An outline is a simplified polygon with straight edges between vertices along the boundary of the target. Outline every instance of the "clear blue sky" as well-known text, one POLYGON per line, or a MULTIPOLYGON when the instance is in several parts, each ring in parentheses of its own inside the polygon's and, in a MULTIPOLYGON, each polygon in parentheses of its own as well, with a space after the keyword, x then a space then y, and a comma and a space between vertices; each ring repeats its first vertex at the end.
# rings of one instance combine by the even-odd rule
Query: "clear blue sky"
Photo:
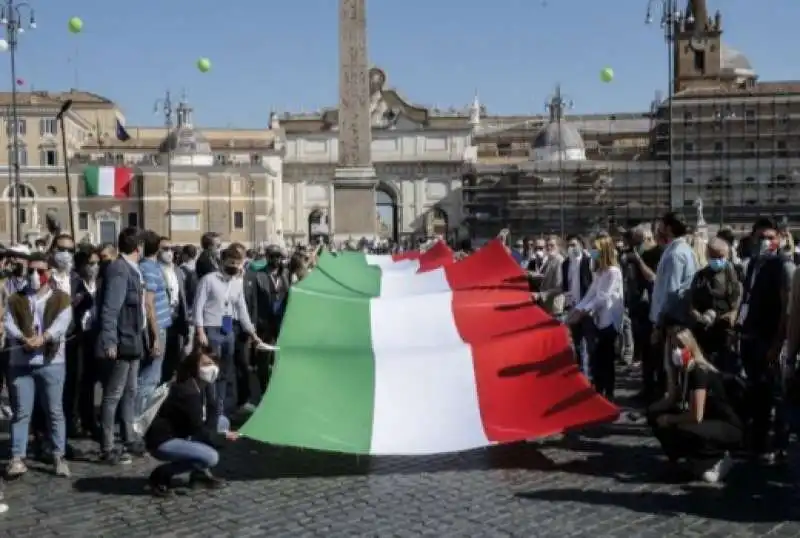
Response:
MULTIPOLYGON (((18 76, 37 89, 69 89, 78 79, 79 87, 104 95, 120 103, 130 124, 156 124, 162 120, 152 115, 153 102, 169 87, 178 95, 184 88, 196 109, 195 123, 208 126, 260 127, 267 123, 270 110, 308 111, 337 104, 337 0, 234 0, 227 2, 204 0, 141 0, 133 2, 90 0, 51 1, 33 0, 40 28, 20 36, 18 76), (84 32, 76 36, 67 32, 67 20, 74 15, 84 19, 84 32), (194 66, 199 57, 211 58, 213 71, 201 75, 194 66)), ((443 107, 467 105, 476 91, 492 113, 539 113, 557 81, 575 104, 575 111, 594 112, 646 110, 656 90, 666 88, 666 50, 659 27, 644 25, 646 0, 368 0, 370 59, 388 72, 389 82, 412 102, 443 107), (617 77, 612 84, 601 84, 598 73, 605 65, 613 68, 617 77)), ((747 53, 762 79, 800 79, 800 69, 793 55, 800 47, 800 36, 795 26, 800 18, 800 0, 710 0, 709 9, 722 8, 726 43, 747 53)), ((7 54, 0 69, 8 73, 7 54)))

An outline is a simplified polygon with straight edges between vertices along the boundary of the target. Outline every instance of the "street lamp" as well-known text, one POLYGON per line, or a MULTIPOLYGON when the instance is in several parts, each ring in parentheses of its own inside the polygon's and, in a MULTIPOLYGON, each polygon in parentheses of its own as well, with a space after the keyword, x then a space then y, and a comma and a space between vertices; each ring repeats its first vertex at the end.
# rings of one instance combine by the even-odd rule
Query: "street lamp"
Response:
MULTIPOLYGON (((31 29, 36 29, 36 22, 33 8, 26 2, 17 2, 13 0, 3 0, 5 5, 0 8, 0 24, 6 27, 6 44, 10 53, 11 87, 11 120, 13 159, 15 217, 12 222, 16 222, 15 241, 21 244, 22 238, 20 216, 20 176, 19 153, 19 120, 17 102, 16 50, 18 34, 24 33, 26 26, 31 29), (24 17, 23 13, 27 10, 28 17, 24 17)), ((62 158, 66 159, 66 155, 62 158)))
POLYGON ((167 178, 167 200, 168 204, 167 213, 168 225, 167 223, 168 235, 172 239, 172 197, 173 191, 172 168, 173 142, 171 138, 173 123, 173 118, 174 110, 170 92, 171 91, 167 90, 164 97, 155 101, 154 106, 154 114, 160 111, 163 115, 167 134, 166 140, 167 146, 167 158, 166 162, 167 178))
POLYGON ((660 26, 663 31, 665 41, 667 45, 668 75, 668 168, 670 192, 671 192, 674 160, 673 139, 673 123, 674 117, 673 110, 674 92, 675 94, 674 81, 675 76, 674 69, 674 46, 677 30, 684 23, 691 25, 696 21, 690 12, 687 16, 678 8, 678 0, 648 0, 645 24, 652 24, 654 20, 653 13, 660 6, 661 11, 660 18, 660 26))

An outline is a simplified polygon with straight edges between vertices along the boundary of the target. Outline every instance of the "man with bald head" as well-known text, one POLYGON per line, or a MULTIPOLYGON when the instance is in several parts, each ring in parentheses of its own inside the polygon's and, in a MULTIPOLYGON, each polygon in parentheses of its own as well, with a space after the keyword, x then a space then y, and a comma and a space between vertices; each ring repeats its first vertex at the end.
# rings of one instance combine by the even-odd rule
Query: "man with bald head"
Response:
POLYGON ((726 363, 729 355, 727 351, 727 336, 734 324, 741 296, 741 285, 730 259, 730 247, 723 239, 716 237, 711 240, 707 247, 708 265, 696 273, 688 293, 693 333, 707 357, 721 369, 736 368, 726 363))

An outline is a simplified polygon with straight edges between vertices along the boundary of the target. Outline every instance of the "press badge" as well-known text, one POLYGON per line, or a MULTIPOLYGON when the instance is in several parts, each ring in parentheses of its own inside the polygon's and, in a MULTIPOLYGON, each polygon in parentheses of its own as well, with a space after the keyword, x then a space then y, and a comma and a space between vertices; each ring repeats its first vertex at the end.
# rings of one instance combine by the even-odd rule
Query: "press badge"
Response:
POLYGON ((225 335, 230 334, 233 330, 233 317, 230 315, 223 315, 222 318, 221 328, 221 332, 225 335))

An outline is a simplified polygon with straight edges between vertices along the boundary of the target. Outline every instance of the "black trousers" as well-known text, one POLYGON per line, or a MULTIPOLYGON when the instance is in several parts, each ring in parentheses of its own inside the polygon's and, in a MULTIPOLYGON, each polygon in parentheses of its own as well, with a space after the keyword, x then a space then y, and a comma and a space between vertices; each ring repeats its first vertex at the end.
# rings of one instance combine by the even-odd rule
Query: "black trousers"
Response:
POLYGON ((666 376, 663 363, 663 346, 652 343, 652 336, 653 326, 648 317, 650 312, 642 311, 639 318, 633 318, 634 328, 634 348, 641 362, 642 382, 642 395, 649 403, 662 397, 666 389, 666 376))
POLYGON ((602 329, 598 329, 595 333, 595 340, 594 347, 589 357, 589 366, 592 383, 598 393, 609 399, 614 397, 615 381, 615 368, 617 353, 616 343, 619 333, 616 329, 613 324, 602 329))
POLYGON ((166 332, 166 342, 162 344, 165 345, 164 359, 162 367, 162 384, 172 379, 178 367, 185 357, 184 349, 185 335, 182 324, 173 322, 173 325, 168 328, 166 332))
POLYGON ((704 420, 699 423, 683 423, 664 427, 657 424, 657 417, 666 414, 678 414, 678 410, 670 410, 665 412, 648 414, 648 423, 668 458, 673 461, 684 459, 700 461, 709 461, 721 459, 725 452, 738 448, 741 444, 743 436, 742 427, 719 420, 704 420))
POLYGON ((771 365, 767 363, 766 356, 773 342, 767 338, 751 338, 743 337, 740 342, 741 359, 747 378, 748 387, 747 396, 750 406, 751 428, 750 432, 751 450, 756 454, 766 453, 769 448, 769 434, 772 427, 772 410, 776 404, 777 384, 776 373, 771 365))
POLYGON ((77 334, 72 334, 68 338, 65 344, 65 360, 66 372, 62 397, 64 414, 67 430, 67 435, 71 437, 75 435, 79 429, 79 404, 81 389, 81 385, 84 371, 81 348, 81 335, 77 334))

